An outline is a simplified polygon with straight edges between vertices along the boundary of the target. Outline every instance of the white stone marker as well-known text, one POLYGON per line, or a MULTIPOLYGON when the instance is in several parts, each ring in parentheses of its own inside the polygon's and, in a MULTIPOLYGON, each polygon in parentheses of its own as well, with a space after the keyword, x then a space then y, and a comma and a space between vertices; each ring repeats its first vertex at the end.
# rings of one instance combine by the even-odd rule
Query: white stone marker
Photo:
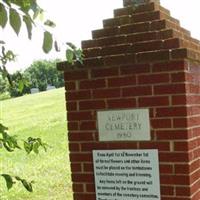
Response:
POLYGON ((93 153, 94 170, 95 178, 96 200, 160 200, 160 186, 159 173, 158 154, 158 150, 94 150, 93 153))
POLYGON ((126 110, 119 110, 103 111, 99 111, 97 112, 98 124, 99 137, 99 141, 146 141, 150 140, 150 129, 149 110, 147 109, 128 109, 126 110))

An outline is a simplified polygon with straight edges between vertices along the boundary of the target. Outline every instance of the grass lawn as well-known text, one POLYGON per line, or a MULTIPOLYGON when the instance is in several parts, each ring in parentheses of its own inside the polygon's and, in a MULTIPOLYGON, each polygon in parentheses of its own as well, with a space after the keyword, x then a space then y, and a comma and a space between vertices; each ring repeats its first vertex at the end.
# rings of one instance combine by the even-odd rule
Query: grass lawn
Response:
POLYGON ((46 154, 41 148, 40 154, 38 155, 33 154, 27 155, 23 150, 17 150, 13 153, 9 153, 4 150, 0 149, 0 173, 6 173, 19 176, 30 181, 34 179, 34 193, 29 193, 23 188, 20 183, 15 184, 13 188, 8 193, 4 180, 0 176, 0 200, 72 200, 71 181, 68 153, 67 149, 66 118, 64 94, 64 88, 50 91, 3 101, 0 101, 0 118, 1 122, 8 127, 11 134, 18 135, 18 139, 23 140, 30 136, 35 137, 40 137, 43 141, 48 143, 51 147, 46 154))

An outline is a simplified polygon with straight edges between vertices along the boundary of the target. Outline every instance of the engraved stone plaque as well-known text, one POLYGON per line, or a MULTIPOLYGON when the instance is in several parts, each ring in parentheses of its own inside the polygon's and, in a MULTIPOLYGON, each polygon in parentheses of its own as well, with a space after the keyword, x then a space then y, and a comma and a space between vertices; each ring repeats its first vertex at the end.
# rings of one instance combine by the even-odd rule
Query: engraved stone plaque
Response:
POLYGON ((121 110, 101 111, 97 112, 98 124, 99 137, 99 141, 146 141, 150 140, 150 129, 149 110, 147 109, 129 109, 125 110, 121 110))
POLYGON ((95 178, 96 200, 155 200, 160 200, 160 184, 159 173, 158 150, 94 150, 93 153, 94 170, 95 178))

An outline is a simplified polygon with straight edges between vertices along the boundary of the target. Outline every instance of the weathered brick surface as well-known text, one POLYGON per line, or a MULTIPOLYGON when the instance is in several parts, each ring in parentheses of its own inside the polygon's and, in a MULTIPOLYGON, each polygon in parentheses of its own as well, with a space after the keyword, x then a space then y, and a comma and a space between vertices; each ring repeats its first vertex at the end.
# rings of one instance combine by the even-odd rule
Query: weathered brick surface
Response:
POLYGON ((105 20, 103 29, 93 31, 93 39, 81 42, 85 55, 83 67, 75 66, 72 70, 67 63, 62 63, 57 67, 64 70, 68 125, 68 134, 74 196, 74 200, 95 200, 94 177, 92 155, 92 149, 158 149, 159 157, 161 188, 161 200, 200 200, 200 100, 200 50, 199 41, 190 37, 190 32, 180 27, 179 21, 171 17, 169 11, 154 2, 150 2, 135 8, 130 6, 130 0, 124 0, 125 8, 114 10, 114 18, 105 20), (151 136, 151 141, 141 142, 99 142, 97 126, 97 110, 122 109, 148 108, 150 112, 151 136))

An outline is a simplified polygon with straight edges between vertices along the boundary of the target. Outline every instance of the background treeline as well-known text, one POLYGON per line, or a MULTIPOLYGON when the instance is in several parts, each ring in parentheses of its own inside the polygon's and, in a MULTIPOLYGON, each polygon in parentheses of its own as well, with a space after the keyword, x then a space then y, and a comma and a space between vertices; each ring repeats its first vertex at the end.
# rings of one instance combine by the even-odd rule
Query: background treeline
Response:
POLYGON ((31 92, 31 88, 38 88, 40 92, 41 91, 45 91, 46 90, 48 85, 51 85, 57 87, 55 88, 63 87, 64 85, 63 73, 59 72, 56 68, 56 63, 60 62, 60 60, 54 60, 50 61, 44 60, 40 60, 32 63, 30 67, 29 67, 24 71, 18 71, 12 74, 11 75, 12 82, 12 86, 8 83, 7 79, 3 78, 2 74, 1 76, 0 74, 0 100, 5 99, 11 97, 16 97, 21 96, 25 94, 29 94, 31 92), (20 90, 20 85, 23 84, 24 86, 22 92, 20 90))

